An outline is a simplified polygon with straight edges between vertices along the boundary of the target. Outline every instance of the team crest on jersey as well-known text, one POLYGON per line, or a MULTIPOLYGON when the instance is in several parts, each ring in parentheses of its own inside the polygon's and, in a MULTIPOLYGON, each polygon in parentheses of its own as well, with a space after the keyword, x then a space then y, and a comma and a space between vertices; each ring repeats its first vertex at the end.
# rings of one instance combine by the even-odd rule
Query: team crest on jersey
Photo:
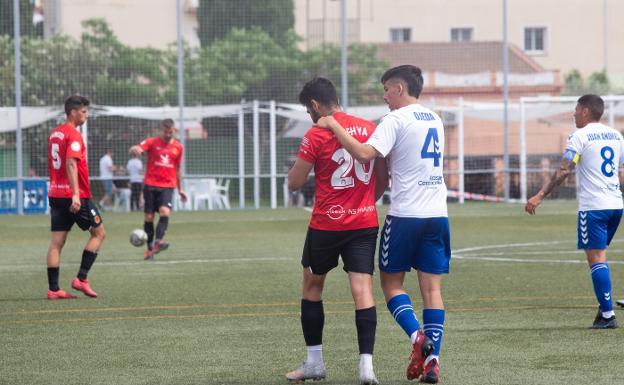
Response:
POLYGON ((170 151, 174 154, 172 155, 176 155, 177 157, 178 153, 178 150, 175 148, 174 148, 170 151))
POLYGON ((71 143, 70 147, 73 151, 77 152, 80 151, 81 147, 80 143, 77 141, 75 141, 71 143))

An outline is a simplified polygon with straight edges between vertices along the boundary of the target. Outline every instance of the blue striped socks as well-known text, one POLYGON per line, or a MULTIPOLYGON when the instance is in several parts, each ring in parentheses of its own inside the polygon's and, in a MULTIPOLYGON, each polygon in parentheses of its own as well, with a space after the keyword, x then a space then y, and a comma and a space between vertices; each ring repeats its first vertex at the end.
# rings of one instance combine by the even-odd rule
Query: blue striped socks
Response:
POLYGON ((407 294, 400 294, 388 300, 387 305, 388 309, 397 323, 398 323, 410 338, 418 330, 420 326, 413 309, 410 298, 407 294))
POLYGON ((424 334, 432 340, 434 345, 434 350, 432 354, 436 356, 439 356, 442 341, 445 317, 445 309, 429 309, 423 309, 423 326, 424 334))
POLYGON ((611 293, 612 288, 610 276, 609 268, 607 263, 597 263, 590 266, 591 276, 596 297, 599 303, 600 309, 603 314, 603 317, 608 318, 613 314, 613 307, 611 293))

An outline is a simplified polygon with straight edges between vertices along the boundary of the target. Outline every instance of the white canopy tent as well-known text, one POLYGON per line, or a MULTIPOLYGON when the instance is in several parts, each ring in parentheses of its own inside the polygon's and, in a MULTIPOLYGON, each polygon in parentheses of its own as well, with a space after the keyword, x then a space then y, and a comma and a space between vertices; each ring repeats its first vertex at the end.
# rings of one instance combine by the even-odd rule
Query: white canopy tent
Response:
MULTIPOLYGON (((252 177, 254 181, 254 207, 260 208, 260 178, 269 176, 270 180, 271 208, 277 208, 277 185, 276 144, 277 138, 276 117, 280 116, 290 120, 288 127, 283 133, 282 137, 302 137, 312 124, 304 106, 296 104, 254 101, 249 103, 208 106, 184 107, 185 121, 195 121, 210 117, 238 117, 238 150, 239 207, 245 208, 245 179, 252 177), (259 138, 260 128, 260 113, 269 114, 270 160, 270 175, 261 175, 259 138), (253 174, 245 174, 244 130, 245 116, 248 112, 252 115, 253 145, 253 174)), ((527 120, 548 118, 573 111, 577 97, 550 97, 546 98, 521 98, 519 103, 509 104, 509 119, 520 123, 521 131, 520 156, 521 200, 526 200, 526 141, 524 127, 527 120)), ((455 104, 445 105, 423 102, 429 107, 437 111, 454 114, 454 121, 458 128, 458 162, 459 188, 458 195, 460 202, 464 199, 463 180, 464 173, 463 162, 463 126, 465 117, 494 121, 503 121, 503 103, 465 102, 460 98, 455 104)), ((137 107, 99 106, 95 105, 90 108, 91 117, 106 116, 117 116, 140 119, 159 120, 178 116, 178 107, 173 106, 153 107, 137 107)), ((35 126, 50 120, 62 120, 64 116, 60 107, 49 106, 45 107, 21 107, 22 129, 35 126)), ((371 120, 379 120, 389 112, 387 105, 350 107, 347 112, 371 120)), ((604 98, 607 105, 606 115, 611 126, 617 117, 624 117, 624 96, 608 96, 604 98)), ((0 112, 0 133, 16 131, 16 112, 14 107, 1 107, 0 112)))

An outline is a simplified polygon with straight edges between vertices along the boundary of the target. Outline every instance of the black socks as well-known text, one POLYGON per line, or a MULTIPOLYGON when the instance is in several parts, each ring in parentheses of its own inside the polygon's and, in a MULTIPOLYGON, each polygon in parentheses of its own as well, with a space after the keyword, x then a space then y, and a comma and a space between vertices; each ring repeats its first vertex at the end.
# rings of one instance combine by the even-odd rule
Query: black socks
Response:
POLYGON ((156 239, 161 240, 162 240, 168 227, 169 217, 165 216, 160 216, 158 224, 156 230, 156 239))
POLYGON ((302 299, 301 304, 301 322, 306 346, 314 346, 322 344, 322 336, 324 324, 324 313, 322 301, 315 302, 302 299))
POLYGON ((144 222, 144 230, 148 236, 147 243, 148 250, 152 250, 152 246, 154 238, 154 226, 153 222, 144 222))
POLYGON ((59 281, 59 274, 60 268, 58 267, 48 267, 47 270, 49 289, 51 291, 58 291, 60 288, 58 283, 59 281))
POLYGON ((370 308, 357 310, 355 312, 355 319, 358 337, 359 353, 362 354, 373 354, 377 321, 376 307, 374 306, 370 308))
POLYGON ((85 281, 87 279, 87 275, 94 262, 97 257, 97 253, 86 250, 83 250, 80 268, 77 276, 81 281, 85 281))

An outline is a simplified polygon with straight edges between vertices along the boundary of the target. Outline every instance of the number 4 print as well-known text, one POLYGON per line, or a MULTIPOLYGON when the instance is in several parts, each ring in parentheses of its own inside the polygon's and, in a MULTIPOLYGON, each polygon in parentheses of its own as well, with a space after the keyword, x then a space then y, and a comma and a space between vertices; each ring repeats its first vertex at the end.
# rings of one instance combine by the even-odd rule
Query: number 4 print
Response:
POLYGON ((439 159, 441 158, 438 135, 436 128, 429 128, 427 135, 425 139, 423 147, 421 150, 421 158, 426 159, 430 158, 434 160, 434 167, 439 167, 440 163, 439 159), (432 151, 429 151, 430 147, 432 147, 432 151))

